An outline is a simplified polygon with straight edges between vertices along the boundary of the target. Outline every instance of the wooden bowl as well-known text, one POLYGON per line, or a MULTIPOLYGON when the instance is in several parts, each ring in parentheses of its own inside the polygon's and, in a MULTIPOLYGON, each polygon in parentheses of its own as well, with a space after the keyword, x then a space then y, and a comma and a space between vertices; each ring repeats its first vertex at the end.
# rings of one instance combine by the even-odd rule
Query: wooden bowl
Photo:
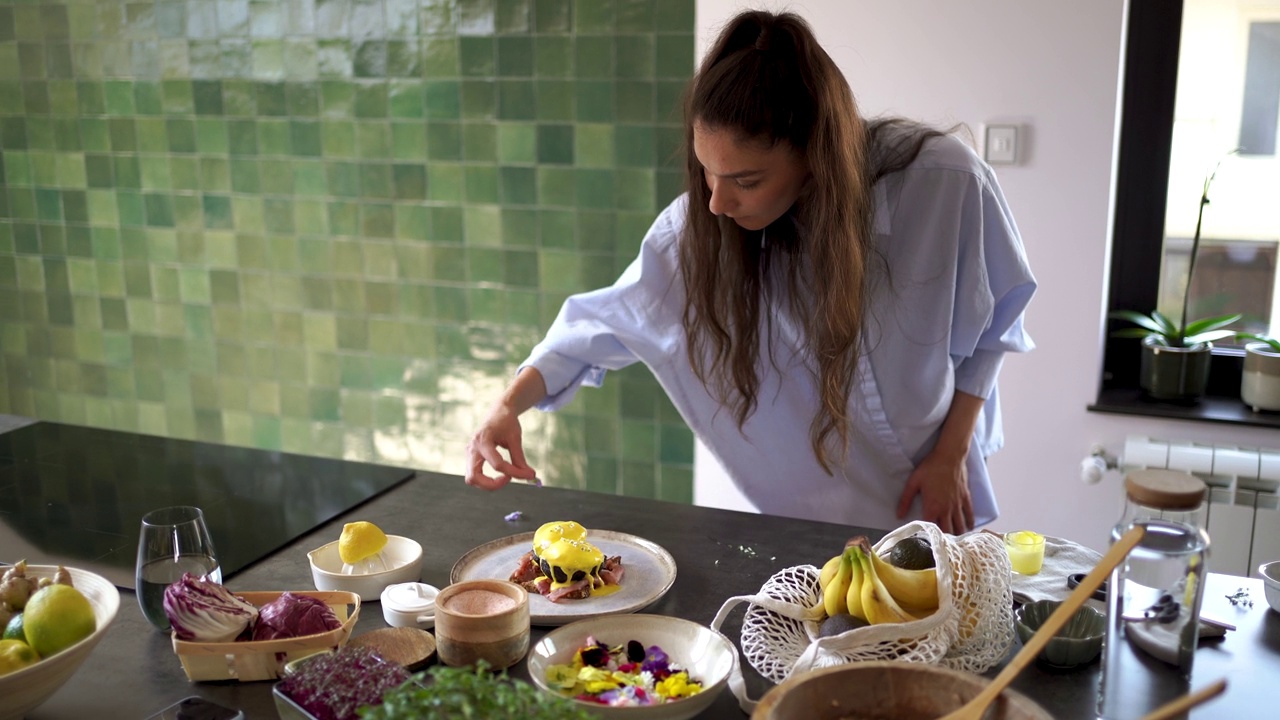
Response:
MULTIPOLYGON (((796 675, 769 691, 754 710, 751 720, 839 720, 846 718, 909 720, 934 720, 959 707, 978 694, 987 683, 987 679, 973 674, 922 663, 876 661, 855 663, 824 668, 796 675)), ((1028 698, 1014 691, 1005 690, 991 706, 986 716, 990 720, 1053 720, 1052 716, 1028 698)))
MULTIPOLYGON (((73 675, 106 633, 118 610, 120 599, 118 591, 111 582, 96 574, 68 566, 73 585, 89 600, 95 616, 96 628, 92 634, 74 645, 31 666, 0 677, 0 720, 16 720, 45 702, 73 675)), ((27 565, 26 575, 33 578, 52 577, 57 570, 57 566, 27 565)))

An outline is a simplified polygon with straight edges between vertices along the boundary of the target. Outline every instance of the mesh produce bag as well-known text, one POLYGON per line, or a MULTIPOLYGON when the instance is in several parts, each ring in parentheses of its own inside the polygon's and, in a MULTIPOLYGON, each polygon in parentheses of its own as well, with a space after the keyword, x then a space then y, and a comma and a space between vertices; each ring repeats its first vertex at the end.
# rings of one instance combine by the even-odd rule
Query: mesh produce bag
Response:
MULTIPOLYGON (((873 547, 878 554, 904 538, 919 534, 931 543, 938 573, 939 609, 930 616, 911 622, 866 626, 823 638, 818 638, 819 621, 812 619, 811 607, 821 604, 818 568, 808 565, 786 568, 773 575, 756 595, 735 596, 726 600, 710 626, 717 631, 737 604, 748 604, 741 632, 742 652, 751 666, 767 679, 780 684, 792 674, 816 668, 867 660, 894 660, 940 664, 949 668, 982 673, 1004 658, 1014 640, 1010 563, 1000 536, 982 531, 960 536, 947 535, 932 523, 912 522, 888 534, 873 547)), ((736 668, 729 684, 744 710, 749 712, 756 702, 748 698, 740 671, 736 668)))

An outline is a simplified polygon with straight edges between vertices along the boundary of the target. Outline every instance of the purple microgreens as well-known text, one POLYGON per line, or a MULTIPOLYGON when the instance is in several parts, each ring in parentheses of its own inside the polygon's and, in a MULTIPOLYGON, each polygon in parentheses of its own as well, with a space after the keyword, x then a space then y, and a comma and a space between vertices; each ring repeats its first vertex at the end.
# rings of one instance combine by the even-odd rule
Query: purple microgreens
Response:
POLYGON ((504 520, 507 522, 515 522, 523 519, 523 512, 519 510, 516 510, 504 516, 504 520))

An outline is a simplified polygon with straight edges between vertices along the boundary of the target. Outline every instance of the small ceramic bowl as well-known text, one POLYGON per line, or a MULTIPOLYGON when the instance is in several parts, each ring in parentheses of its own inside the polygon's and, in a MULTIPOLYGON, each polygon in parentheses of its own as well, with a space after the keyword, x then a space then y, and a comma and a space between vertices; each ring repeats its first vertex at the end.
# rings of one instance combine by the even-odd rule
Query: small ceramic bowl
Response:
POLYGON ((494 579, 479 579, 452 584, 440 591, 435 604, 435 632, 438 656, 441 662, 450 666, 471 666, 483 659, 496 670, 505 669, 519 662, 528 651, 531 637, 531 623, 528 592, 517 583, 494 579))
POLYGON ((413 540, 402 536, 388 535, 386 545, 382 552, 389 569, 376 572, 360 574, 342 574, 343 563, 338 550, 338 540, 307 553, 316 590, 353 592, 360 596, 362 602, 379 602, 382 591, 389 585, 419 580, 423 553, 421 545, 413 540))
POLYGON ((383 590, 380 597, 384 619, 391 627, 414 627, 425 630, 433 627, 435 620, 435 605, 439 590, 431 585, 418 582, 408 582, 389 586, 383 590))
MULTIPOLYGON (((1087 605, 1081 607, 1067 623, 1046 645, 1039 655, 1041 661, 1057 667, 1070 668, 1092 661, 1100 652, 1105 634, 1106 622, 1105 614, 1087 605)), ((1041 600, 1022 605, 1015 612, 1015 623, 1019 637, 1024 644, 1031 638, 1044 622, 1060 605, 1059 601, 1041 600)))
POLYGON ((1263 580, 1266 601, 1272 609, 1280 612, 1280 560, 1265 563, 1259 566, 1258 571, 1263 580))
POLYGON ((696 716, 710 706, 727 685, 729 677, 737 660, 737 649, 724 635, 696 622, 673 617, 648 614, 624 614, 603 616, 577 621, 552 630, 530 650, 528 664, 529 675, 539 688, 558 697, 564 697, 558 689, 549 685, 545 676, 549 667, 558 664, 570 664, 575 653, 591 637, 610 646, 625 644, 633 639, 647 646, 657 645, 676 663, 683 667, 702 684, 703 690, 695 695, 659 705, 623 707, 606 706, 579 700, 573 702, 600 717, 621 720, 685 720, 696 716))

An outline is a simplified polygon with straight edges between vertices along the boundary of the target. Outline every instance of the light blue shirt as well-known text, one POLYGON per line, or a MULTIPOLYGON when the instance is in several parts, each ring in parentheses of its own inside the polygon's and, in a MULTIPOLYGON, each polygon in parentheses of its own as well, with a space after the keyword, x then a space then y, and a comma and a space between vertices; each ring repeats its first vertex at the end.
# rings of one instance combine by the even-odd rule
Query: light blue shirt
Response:
MULTIPOLYGON (((805 365, 806 343, 786 308, 772 310, 774 366, 761 348, 759 406, 740 431, 731 412, 721 406, 692 373, 681 323, 685 294, 678 268, 677 248, 688 197, 677 198, 654 221, 635 260, 612 286, 568 298, 548 333, 524 364, 540 370, 549 393, 537 408, 553 411, 569 401, 581 385, 600 386, 606 372, 640 361, 649 367, 689 426, 716 457, 745 496, 765 513, 885 529, 898 526, 896 507, 912 469, 932 450, 956 390, 986 399, 967 457, 968 477, 977 525, 992 522, 999 513, 984 459, 1003 445, 996 380, 1005 352, 1026 352, 1035 346, 1023 328, 1023 312, 1036 288, 1017 229, 992 170, 961 142, 950 137, 931 140, 908 168, 883 178, 875 188, 874 242, 887 262, 890 278, 873 283, 864 350, 850 403, 853 426, 848 451, 828 475, 813 456, 809 431, 817 401, 813 377, 805 365)), ((921 504, 918 496, 906 520, 920 518, 921 504)))

